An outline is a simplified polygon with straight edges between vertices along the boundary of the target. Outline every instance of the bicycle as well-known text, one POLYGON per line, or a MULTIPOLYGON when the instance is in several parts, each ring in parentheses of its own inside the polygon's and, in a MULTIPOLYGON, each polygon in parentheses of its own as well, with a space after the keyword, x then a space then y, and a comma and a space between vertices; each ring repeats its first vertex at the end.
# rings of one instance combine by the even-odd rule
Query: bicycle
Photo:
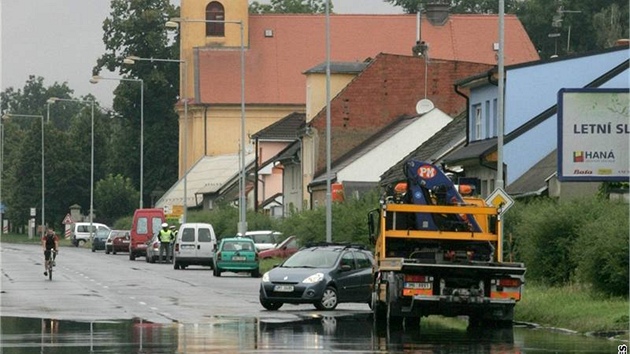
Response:
POLYGON ((46 269, 48 274, 49 280, 53 281, 52 280, 52 276, 54 265, 55 260, 57 252, 53 249, 49 251, 51 252, 51 253, 47 261, 46 262, 46 269))

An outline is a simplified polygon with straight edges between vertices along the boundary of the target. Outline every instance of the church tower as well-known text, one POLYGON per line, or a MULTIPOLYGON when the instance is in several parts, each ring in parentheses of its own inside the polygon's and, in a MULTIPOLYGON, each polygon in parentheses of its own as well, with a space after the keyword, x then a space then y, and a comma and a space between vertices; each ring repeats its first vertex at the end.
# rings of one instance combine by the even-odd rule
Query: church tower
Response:
POLYGON ((246 49, 249 43, 248 38, 248 0, 181 0, 181 19, 180 23, 181 43, 181 60, 186 60, 189 80, 187 91, 183 97, 198 100, 195 96, 196 74, 195 51, 205 48, 225 48, 236 49, 241 47, 241 25, 243 33, 243 45, 246 49), (216 22, 204 22, 206 21, 218 21, 216 22))

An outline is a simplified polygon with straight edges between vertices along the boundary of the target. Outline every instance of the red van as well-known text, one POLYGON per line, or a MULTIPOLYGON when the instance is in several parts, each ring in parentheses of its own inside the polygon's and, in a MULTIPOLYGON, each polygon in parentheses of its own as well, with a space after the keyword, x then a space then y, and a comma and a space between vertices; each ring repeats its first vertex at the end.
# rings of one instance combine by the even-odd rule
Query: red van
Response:
POLYGON ((141 256, 146 257, 147 242, 151 239, 153 235, 161 229, 161 224, 165 222, 165 215, 163 209, 159 208, 148 208, 144 209, 139 209, 135 210, 130 234, 129 259, 133 261, 136 257, 141 256))

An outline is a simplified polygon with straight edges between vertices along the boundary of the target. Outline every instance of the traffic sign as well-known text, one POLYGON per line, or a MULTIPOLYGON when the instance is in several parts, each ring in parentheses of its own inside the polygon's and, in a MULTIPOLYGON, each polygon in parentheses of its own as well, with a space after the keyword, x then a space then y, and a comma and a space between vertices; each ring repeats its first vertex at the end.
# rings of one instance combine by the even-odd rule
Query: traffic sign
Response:
POLYGON ((514 204, 514 200, 501 188, 496 188, 485 200, 487 204, 501 209, 501 212, 505 212, 514 204))
POLYGON ((70 214, 66 214, 66 215, 62 222, 64 224, 72 224, 75 222, 72 219, 70 214))

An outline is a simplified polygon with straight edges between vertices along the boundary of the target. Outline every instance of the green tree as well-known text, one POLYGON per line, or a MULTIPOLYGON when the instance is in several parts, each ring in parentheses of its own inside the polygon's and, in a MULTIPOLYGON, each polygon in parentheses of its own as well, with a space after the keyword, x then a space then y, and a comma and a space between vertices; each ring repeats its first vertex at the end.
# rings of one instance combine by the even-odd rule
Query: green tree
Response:
POLYGON ((178 117, 173 108, 177 100, 179 89, 179 63, 138 61, 133 65, 123 65, 124 58, 132 55, 144 58, 179 59, 179 48, 178 37, 174 42, 168 34, 164 25, 169 18, 177 17, 179 12, 168 0, 111 0, 111 13, 103 23, 105 52, 97 61, 93 73, 97 74, 104 68, 129 78, 142 79, 144 83, 144 133, 140 133, 140 93, 136 82, 122 82, 114 92, 115 96, 113 105, 116 114, 112 119, 117 122, 117 128, 113 132, 118 136, 111 138, 115 144, 109 162, 112 169, 132 178, 135 185, 139 185, 140 173, 140 136, 144 135, 144 172, 143 195, 144 205, 149 205, 151 191, 168 189, 177 179, 178 153, 178 117))
MULTIPOLYGON (((325 13, 326 9, 326 0, 271 0, 271 4, 262 4, 257 1, 252 2, 249 7, 249 12, 254 14, 269 13, 325 13)), ((332 13, 333 6, 331 2, 329 5, 329 11, 332 13)))
POLYGON ((576 0, 551 1, 547 0, 529 0, 524 2, 517 13, 530 38, 539 51, 542 58, 549 58, 552 54, 562 56, 573 53, 582 53, 611 47, 617 39, 628 38, 628 13, 629 9, 627 0, 608 0, 604 1, 576 0), (552 33, 559 33, 558 37, 548 37, 552 33))
MULTIPOLYGON (((464 13, 472 13, 483 14, 498 13, 499 4, 499 0, 443 0, 438 2, 445 4, 449 4, 451 13, 463 14, 464 13)), ((436 3, 436 0, 383 0, 386 2, 396 6, 402 7, 404 12, 409 13, 416 13, 421 6, 425 10, 427 3, 436 3)), ((505 13, 515 13, 521 4, 522 2, 518 0, 506 0, 504 3, 505 13)))
POLYGON ((99 181, 96 185, 94 193, 95 203, 95 207, 97 215, 106 215, 104 219, 101 219, 111 226, 115 220, 124 216, 132 214, 137 207, 139 193, 134 187, 130 178, 126 178, 119 174, 115 175, 109 174, 106 178, 99 181))

